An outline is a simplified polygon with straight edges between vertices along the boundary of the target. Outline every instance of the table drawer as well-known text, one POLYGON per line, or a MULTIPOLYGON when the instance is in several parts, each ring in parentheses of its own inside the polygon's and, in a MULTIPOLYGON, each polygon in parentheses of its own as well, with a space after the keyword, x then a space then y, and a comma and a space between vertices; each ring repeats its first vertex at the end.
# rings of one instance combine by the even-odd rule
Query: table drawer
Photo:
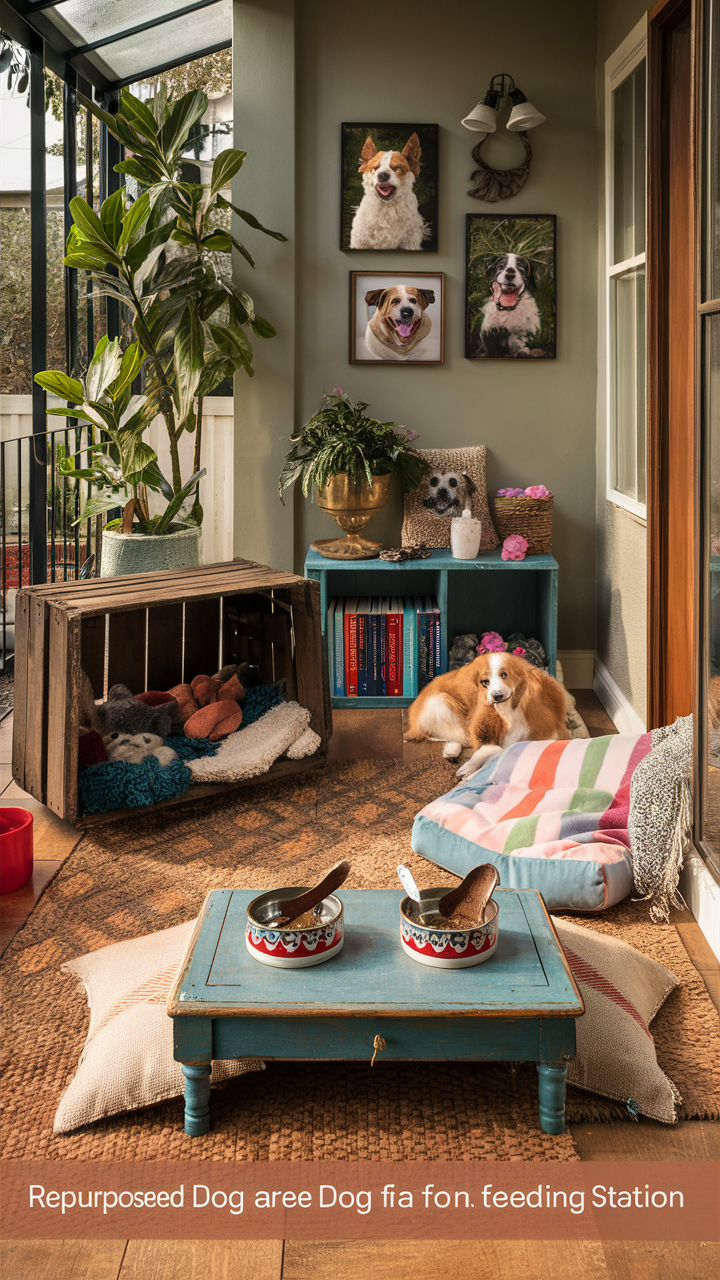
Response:
MULTIPOLYGON (((371 1059, 375 1035, 382 1035, 387 1046, 379 1056, 384 1060, 538 1060, 549 1057, 547 1035, 548 1019, 433 1018, 306 1018, 219 1018, 213 1020, 212 1057, 218 1059, 248 1056, 297 1059, 371 1059), (543 1047, 543 1020, 546 1034, 543 1047)), ((574 1019, 561 1019, 552 1022, 552 1058, 575 1053, 574 1019)), ((182 1019, 176 1019, 176 1058, 183 1061, 182 1043, 182 1019)))

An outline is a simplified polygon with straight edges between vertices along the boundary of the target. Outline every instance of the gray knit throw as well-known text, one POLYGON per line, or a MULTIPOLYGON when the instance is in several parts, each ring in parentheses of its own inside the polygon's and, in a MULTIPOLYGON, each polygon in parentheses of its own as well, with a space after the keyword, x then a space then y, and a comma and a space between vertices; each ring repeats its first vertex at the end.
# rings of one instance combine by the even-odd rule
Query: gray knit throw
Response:
POLYGON ((650 916, 656 922, 668 922, 670 906, 685 906, 677 888, 683 861, 683 853, 691 832, 692 806, 691 784, 693 749, 693 716, 677 717, 675 724, 652 731, 652 748, 636 768, 631 781, 628 827, 630 837, 634 882, 641 899, 650 900, 650 916))

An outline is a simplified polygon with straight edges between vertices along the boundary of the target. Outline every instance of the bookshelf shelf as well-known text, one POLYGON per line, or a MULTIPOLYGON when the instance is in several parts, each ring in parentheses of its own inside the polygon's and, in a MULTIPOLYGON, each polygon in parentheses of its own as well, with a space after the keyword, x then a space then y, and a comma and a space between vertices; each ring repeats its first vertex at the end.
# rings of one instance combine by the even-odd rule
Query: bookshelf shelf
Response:
MULTIPOLYGON (((505 635, 516 630, 539 639, 547 653, 550 674, 555 675, 557 654, 558 563, 551 554, 531 556, 520 562, 502 561, 499 548, 469 561, 454 560, 447 549, 434 550, 428 559, 397 564, 376 559, 346 563, 326 559, 310 549, 304 565, 305 576, 320 583, 320 606, 324 651, 327 655, 327 617, 329 604, 334 597, 435 595, 440 610, 444 643, 442 670, 447 670, 447 648, 457 634, 495 630, 505 635)), ((359 709, 402 707, 409 706, 413 699, 404 697, 332 697, 332 707, 359 709)))

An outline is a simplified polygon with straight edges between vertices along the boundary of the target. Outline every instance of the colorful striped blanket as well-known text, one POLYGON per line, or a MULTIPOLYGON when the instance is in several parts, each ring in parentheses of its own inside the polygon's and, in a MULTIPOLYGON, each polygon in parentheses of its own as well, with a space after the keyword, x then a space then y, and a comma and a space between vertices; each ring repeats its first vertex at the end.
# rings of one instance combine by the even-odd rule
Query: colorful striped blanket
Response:
POLYGON ((626 896, 633 886, 628 827, 630 784, 634 770, 652 746, 650 733, 553 742, 523 742, 512 746, 470 779, 424 808, 415 819, 411 847, 442 867, 462 876, 481 861, 490 861, 498 868, 502 887, 538 889, 550 909, 601 910, 626 896))

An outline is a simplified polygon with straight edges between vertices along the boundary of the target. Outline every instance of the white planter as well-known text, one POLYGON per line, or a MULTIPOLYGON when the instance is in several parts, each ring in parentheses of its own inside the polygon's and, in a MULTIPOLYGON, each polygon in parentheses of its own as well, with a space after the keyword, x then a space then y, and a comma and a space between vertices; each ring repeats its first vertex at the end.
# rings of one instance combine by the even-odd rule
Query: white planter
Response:
POLYGON ((116 530, 103 530, 100 575, 106 577, 192 567, 200 564, 200 529, 187 527, 165 535, 124 534, 116 530))

